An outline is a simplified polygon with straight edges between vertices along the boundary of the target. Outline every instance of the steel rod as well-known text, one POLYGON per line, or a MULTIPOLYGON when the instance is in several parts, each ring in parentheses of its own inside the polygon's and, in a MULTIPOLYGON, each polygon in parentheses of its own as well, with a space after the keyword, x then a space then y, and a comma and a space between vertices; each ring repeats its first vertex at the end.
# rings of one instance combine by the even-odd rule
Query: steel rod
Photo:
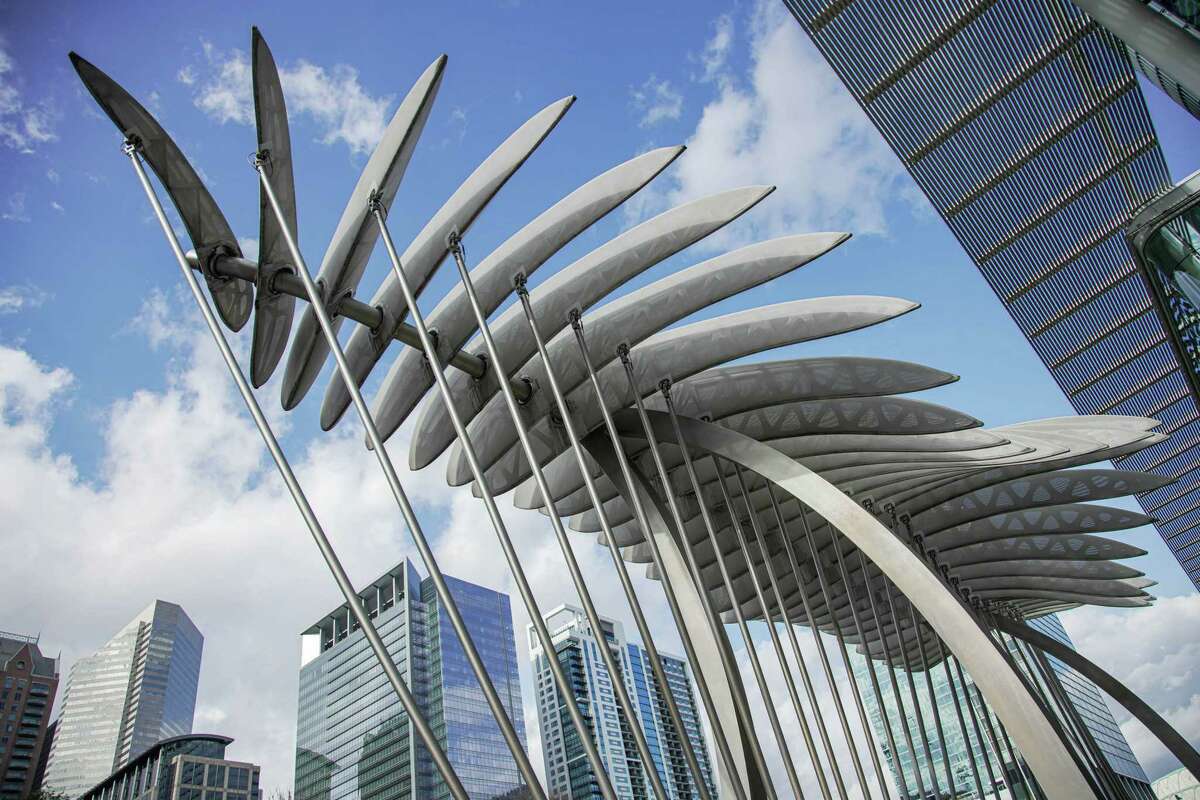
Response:
MULTIPOLYGON (((670 687, 658 659, 653 639, 614 537, 608 518, 598 494, 568 405, 559 384, 534 314, 525 282, 522 277, 516 281, 516 292, 546 375, 549 386, 591 501, 599 518, 605 541, 627 600, 633 612, 639 632, 648 651, 653 649, 652 666, 666 696, 670 697, 670 687)), ((606 668, 611 676, 618 705, 626 717, 645 773, 656 797, 668 797, 639 721, 639 716, 628 696, 623 674, 606 643, 602 641, 599 649, 606 668)), ((560 521, 548 490, 542 494, 552 518, 560 521)), ((589 624, 596 633, 602 630, 598 616, 588 611, 589 624)), ((677 725, 681 736, 686 735, 672 697, 669 705, 676 710, 672 720, 679 719, 677 725)), ((525 453, 536 473, 542 471, 530 449, 525 453)), ((697 763, 695 773, 698 787, 703 785, 697 763)), ((582 598, 584 591, 582 577, 579 590, 582 598)), ((585 612, 590 606, 590 597, 585 603, 585 612)), ((707 795, 707 787, 701 790, 707 795)), ((694 761, 694 754, 688 766, 694 761)))
MULTIPOLYGON (((717 477, 717 482, 740 550, 745 560, 756 597, 792 703, 798 719, 804 719, 803 711, 795 685, 766 600, 749 549, 748 541, 731 499, 720 462, 716 455, 710 455, 717 477)), ((793 790, 799 798, 803 796, 787 742, 779 728, 776 732, 782 760, 793 790)), ((733 582, 727 579, 726 583, 730 599, 735 611, 735 616, 741 617, 740 603, 736 595, 733 582)), ((715 536, 712 540, 723 576, 728 575, 727 567, 715 536)), ((753 647, 753 640, 746 640, 747 649, 753 647)), ((773 702, 764 694, 765 701, 773 707, 773 702)), ((749 632, 748 625, 743 632, 745 636, 749 632)), ((761 549, 761 537, 759 543, 761 549)))
POLYGON ((977 686, 973 685, 967 690, 974 688, 976 700, 981 710, 984 727, 1000 768, 1001 778, 1010 796, 1015 797, 1015 790, 1009 772, 1004 753, 1000 745, 996 731, 991 719, 992 713, 980 691, 977 686))
MULTIPOLYGON (((885 578, 884 590, 895 633, 897 644, 904 667, 905 678, 916 719, 918 732, 935 796, 941 797, 940 784, 937 777, 936 769, 928 739, 927 729, 923 718, 922 707, 912 674, 912 669, 901 629, 901 621, 895 609, 893 592, 885 578)), ((919 771, 919 762, 916 767, 919 771)))
MULTIPOLYGON (((665 566, 660 548, 650 528, 649 520, 639 494, 633 485, 632 470, 611 414, 605 404, 601 402, 601 408, 613 447, 618 459, 639 523, 642 527, 655 565, 667 596, 669 606, 689 660, 696 666, 699 662, 688 628, 665 566)), ((682 540, 680 548, 686 552, 686 560, 691 565, 691 549, 687 542, 673 493, 669 491, 668 479, 658 448, 634 375, 631 357, 627 346, 622 345, 618 352, 624 368, 637 412, 661 481, 682 540)), ((694 668, 697 685, 705 705, 714 737, 725 766, 733 777, 730 782, 739 800, 747 800, 739 774, 713 699, 702 670, 694 668)), ((602 390, 581 336, 580 342, 594 392, 599 396, 602 390)), ((701 588, 699 592, 709 625, 713 622, 707 596, 701 588)), ((735 711, 742 707, 735 699, 735 711)))
MULTIPOLYGON (((971 696, 962 668, 956 657, 951 654, 947 657, 953 662, 955 669, 976 737, 979 744, 989 782, 989 788, 995 800, 1000 800, 1000 795, 996 785, 997 781, 995 773, 992 767, 992 757, 989 753, 987 741, 983 734, 976 710, 975 701, 971 696)), ((1005 771, 1002 761, 996 753, 996 762, 1001 771, 1002 775, 1005 771)), ((1007 777, 1002 782, 1008 787, 1007 777)), ((985 706, 982 710, 986 714, 987 710, 985 706)), ((1012 797, 1010 787, 1009 792, 1012 797)))
MULTIPOLYGON (((753 641, 737 603, 729 575, 720 551, 711 517, 703 497, 690 452, 679 425, 669 383, 660 384, 677 445, 681 452, 683 466, 690 483, 709 542, 713 549, 722 578, 727 590, 752 668, 773 732, 782 745, 783 740, 778 719, 753 641)), ((761 751, 755 740, 755 755, 761 761, 760 768, 766 777, 768 791, 771 797, 777 796, 761 751)), ((697 566, 695 577, 699 591, 706 593, 701 573, 697 566)), ((789 769, 788 780, 793 781, 793 774, 789 769)), ((789 764, 791 760, 785 760, 785 764, 789 764)))
MULTIPOLYGON (((867 780, 850 727, 836 679, 833 673, 823 639, 818 636, 818 648, 824 670, 834 701, 835 708, 851 757, 856 776, 865 793, 867 791, 867 780)), ((800 504, 802 526, 810 555, 813 561, 819 588, 833 623, 834 634, 847 668, 846 649, 839 629, 833 617, 832 597, 822 569, 822 564, 808 520, 805 506, 800 504)), ((815 624, 812 630, 819 633, 815 624)))
MULTIPOLYGON (((815 624, 815 615, 806 588, 802 583, 803 576, 795 550, 772 485, 768 483, 767 488, 774 515, 782 533, 781 539, 791 568, 796 579, 803 608, 814 643, 819 651, 823 644, 820 640, 820 633, 815 624)), ((814 712, 814 718, 819 736, 840 795, 846 796, 845 784, 817 698, 811 676, 802 657, 802 653, 793 631, 790 635, 801 667, 802 681, 814 712)))
POLYGON ((910 601, 909 606, 909 615, 915 634, 924 678, 934 719, 935 729, 941 753, 946 779, 949 785, 949 792, 951 797, 957 797, 957 788, 949 759, 947 743, 942 723, 941 716, 931 674, 931 667, 919 626, 917 614, 914 606, 910 601))
MULTIPOLYGON (((888 645, 864 556, 859 549, 858 554, 859 564, 864 580, 876 630, 883 648, 882 658, 886 666, 890 684, 900 718, 904 739, 914 767, 913 771, 917 782, 919 795, 925 798, 926 792, 924 780, 919 767, 917 753, 915 749, 904 703, 900 695, 899 684, 895 672, 895 667, 888 652, 888 645)), ((898 770, 903 771, 903 763, 898 751, 895 755, 898 770)))
MULTIPOLYGON (((523 451, 534 472, 534 476, 548 510, 552 527, 568 568, 569 573, 594 634, 602 640, 602 628, 561 520, 557 515, 551 494, 537 460, 515 395, 507 380, 498 380, 499 385, 523 451)), ((544 640, 542 645, 552 669, 561 675, 560 684, 574 723, 602 794, 607 798, 617 797, 610 778, 605 769, 594 739, 574 700, 569 681, 558 663, 548 629, 539 615, 535 624, 539 630, 539 641, 544 640)), ((497 348, 465 262, 465 255, 458 233, 451 233, 448 243, 489 357, 499 376, 506 378, 508 374, 497 348)), ((477 461, 474 468, 479 470, 478 485, 482 493, 490 493, 485 475, 477 461)), ((619 671, 609 668, 614 690, 625 691, 619 671)), ((605 667, 612 656, 608 652, 605 667)), ((602 654, 608 649, 601 646, 602 654)))
POLYGON ((956 686, 950 668, 948 659, 944 651, 940 637, 935 632, 935 641, 939 661, 946 675, 947 682, 952 698, 960 731, 968 757, 968 762, 979 799, 983 800, 984 792, 974 750, 965 721, 956 686))
POLYGON ((273 432, 197 280, 159 201, 139 157, 140 144, 127 141, 125 149, 187 283, 228 369, 295 503, 348 605, 418 735, 429 751, 436 767, 454 797, 460 800, 468 800, 468 795, 436 737, 400 674, 391 656, 362 605, 361 601, 317 518, 273 432))
MULTIPOLYGON (((582 320, 577 313, 572 318, 572 330, 592 389, 600 409, 613 451, 626 486, 629 499, 649 550, 681 640, 703 703, 709 716, 711 728, 723 766, 731 776, 730 784, 739 800, 744 800, 745 794, 726 738, 702 672, 670 578, 665 568, 658 543, 651 529, 640 493, 635 488, 631 467, 598 379, 586 341, 582 320)), ((711 798, 690 737, 684 729, 681 716, 673 695, 669 695, 668 711, 684 742, 684 752, 703 798, 711 798)), ((665 687, 667 679, 639 602, 636 608, 635 621, 650 653, 656 679, 665 687)), ((629 583, 628 572, 621 557, 619 571, 623 585, 629 583)), ((618 353, 623 362, 628 362, 628 349, 624 348, 618 353)), ((640 398, 635 391, 635 397, 640 404, 640 398)))
MULTIPOLYGON (((885 737, 892 753, 898 753, 890 720, 885 707, 877 676, 857 606, 856 599, 851 591, 851 584, 838 538, 840 534, 836 527, 830 525, 831 541, 840 575, 847 594, 856 635, 863 650, 864 662, 867 669, 872 690, 884 724, 885 737)), ((883 777, 883 773, 877 751, 872 742, 868 720, 862 700, 859 698, 860 721, 871 745, 871 756, 877 772, 883 797, 889 797, 887 784, 883 777)), ((907 798, 909 791, 902 769, 896 769, 902 795, 907 798)), ((849 670, 849 660, 847 656, 847 664, 849 670)))
MULTIPOLYGON (((371 212, 381 235, 391 266, 408 308, 418 337, 445 408, 450 416, 459 440, 467 453, 468 463, 477 466, 474 450, 453 400, 452 393, 436 351, 436 347, 415 297, 388 228, 383 210, 376 204, 372 204, 371 212)), ((469 659, 491 707, 500 724, 506 740, 526 781, 540 799, 546 796, 517 734, 473 645, 467 649, 469 659)), ((527 611, 534 620, 542 618, 510 537, 490 492, 485 493, 484 504, 511 572, 527 611)))

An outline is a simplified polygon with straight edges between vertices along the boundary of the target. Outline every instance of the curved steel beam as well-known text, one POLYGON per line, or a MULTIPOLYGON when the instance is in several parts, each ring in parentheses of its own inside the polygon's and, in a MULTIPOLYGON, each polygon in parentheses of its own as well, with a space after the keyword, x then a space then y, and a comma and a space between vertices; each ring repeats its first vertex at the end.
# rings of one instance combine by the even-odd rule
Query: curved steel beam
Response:
MULTIPOLYGON (((1093 797, 1093 792, 1034 698, 969 613, 946 589, 934 573, 875 517, 819 476, 764 444, 712 424, 690 419, 677 419, 689 445, 737 462, 767 478, 830 522, 887 574, 964 664, 1034 770, 1051 800, 1093 797)), ((650 415, 656 437, 669 442, 677 441, 669 418, 660 413, 650 415)), ((635 419, 620 411, 615 417, 622 434, 636 435, 635 419)))

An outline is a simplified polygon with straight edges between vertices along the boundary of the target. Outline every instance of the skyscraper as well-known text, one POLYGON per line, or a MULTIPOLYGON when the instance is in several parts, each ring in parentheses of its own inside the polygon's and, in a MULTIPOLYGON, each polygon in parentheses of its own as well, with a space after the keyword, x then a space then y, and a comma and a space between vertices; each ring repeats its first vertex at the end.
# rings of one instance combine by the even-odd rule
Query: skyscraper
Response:
POLYGON ((59 680, 58 659, 45 657, 40 651, 37 638, 17 634, 0 632, 0 800, 12 800, 25 797, 34 786, 37 767, 46 747, 47 729, 59 680))
MULTIPOLYGON (((303 632, 299 695, 295 790, 296 800, 422 800, 450 796, 409 721, 345 603, 303 632)), ((523 785, 515 763, 429 579, 422 580, 411 563, 403 561, 359 593, 365 607, 436 734, 454 768, 472 798, 508 797, 523 785)), ((523 714, 509 596, 447 576, 446 581, 492 680, 518 732, 524 734, 523 714)))
POLYGON ((204 638, 180 606, 157 599, 92 655, 79 659, 71 668, 64 695, 62 711, 46 769, 45 787, 76 798, 161 740, 191 732, 204 638))
MULTIPOLYGON (((685 761, 681 737, 669 717, 663 690, 654 679, 647 651, 641 645, 627 642, 621 623, 604 619, 600 638, 592 632, 582 609, 562 605, 546 616, 558 659, 571 679, 575 698, 585 717, 591 722, 593 736, 619 797, 641 800, 652 796, 629 727, 633 723, 641 726, 656 762, 654 766, 673 800, 698 797, 685 761), (600 656, 599 647, 610 647, 622 668, 625 685, 631 698, 636 698, 640 720, 627 721, 617 704, 609 675, 600 656)), ((546 774, 551 795, 572 800, 589 800, 602 797, 574 728, 559 697, 547 658, 530 627, 530 644, 546 774)), ((675 699, 710 792, 715 796, 707 745, 701 730, 688 664, 683 660, 660 653, 670 685, 667 689, 675 699)))
MULTIPOLYGON (((944 764, 948 759, 958 796, 971 799, 977 796, 971 772, 971 758, 975 760, 985 792, 1004 789, 1003 774, 1015 776, 1019 768, 1008 757, 997 759, 984 722, 977 730, 965 702, 969 696, 976 718, 983 721, 986 712, 995 726, 996 716, 986 709, 969 676, 964 673, 965 687, 956 680, 953 690, 944 665, 936 665, 929 674, 944 736, 930 736, 929 746, 939 785, 944 792, 949 785, 944 764), (964 716, 965 725, 959 726, 955 699, 964 716), (940 746, 943 739, 946 746, 945 759, 940 746)), ((879 688, 893 726, 892 737, 897 751, 891 751, 884 721, 868 676, 866 659, 854 653, 851 657, 855 678, 874 729, 898 790, 906 785, 910 797, 918 797, 918 767, 926 789, 930 791, 929 762, 924 753, 915 711, 908 692, 903 687, 898 705, 882 662, 875 662, 879 688), (907 748, 899 707, 903 706, 917 753, 907 748), (903 771, 903 783, 897 776, 898 769, 903 771)), ((1127 794, 1137 800, 1151 800, 1153 795, 1147 778, 1095 684, 1052 657, 1047 657, 1066 693, 1127 794)), ((1028 625, 1070 646, 1071 641, 1056 614, 1030 620, 1028 625)), ((926 730, 935 731, 937 723, 924 679, 919 677, 914 684, 926 730)), ((902 687, 907 685, 902 676, 899 682, 902 687)))

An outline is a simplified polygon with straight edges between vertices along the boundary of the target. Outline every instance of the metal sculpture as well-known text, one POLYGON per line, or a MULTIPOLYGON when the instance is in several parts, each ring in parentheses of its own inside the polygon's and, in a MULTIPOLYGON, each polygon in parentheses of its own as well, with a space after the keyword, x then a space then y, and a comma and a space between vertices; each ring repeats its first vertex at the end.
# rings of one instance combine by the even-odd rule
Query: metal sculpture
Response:
MULTIPOLYGON (((1162 440, 1152 419, 1110 416, 1055 419, 988 429, 970 415, 902 395, 950 383, 955 375, 919 365, 871 358, 806 358, 727 365, 744 357, 893 320, 918 308, 912 301, 883 297, 836 297, 788 301, 671 328, 697 311, 798 269, 847 240, 838 232, 785 236, 720 255, 592 309, 622 285, 736 219, 770 194, 772 187, 740 187, 674 208, 628 230, 531 288, 528 279, 560 249, 647 184, 683 152, 682 146, 653 150, 612 168, 565 196, 470 269, 462 240, 471 224, 569 110, 573 96, 548 104, 495 149, 401 252, 386 219, 437 95, 447 58, 436 58, 402 101, 357 183, 315 277, 296 244, 297 206, 285 102, 272 54, 254 29, 252 59, 258 146, 253 161, 260 185, 259 263, 243 258, 232 229, 182 153, 151 115, 107 75, 73 53, 71 59, 84 84, 125 136, 125 149, 228 368, 332 573, 449 792, 459 799, 468 794, 366 614, 251 391, 268 382, 287 350, 296 297, 305 301, 280 384, 284 409, 299 405, 332 353, 337 368, 321 405, 321 426, 330 430, 352 405, 523 779, 534 797, 548 797, 483 666, 384 444, 436 386, 415 419, 408 466, 423 469, 449 449, 447 480, 481 497, 543 652, 554 653, 553 641, 497 506, 496 496, 514 490, 515 505, 547 515, 589 623, 601 625, 566 531, 597 532, 608 551, 660 686, 668 683, 628 565, 641 563, 662 586, 715 739, 722 797, 778 797, 725 624, 738 627, 792 795, 803 796, 798 768, 751 635, 750 623, 764 621, 823 798, 848 797, 848 773, 835 754, 835 735, 850 749, 850 768, 864 798, 890 791, 849 663, 851 647, 864 657, 892 754, 899 735, 916 761, 917 792, 958 792, 944 746, 950 724, 1017 770, 999 781, 1052 798, 1121 795, 1102 755, 1043 666, 1045 644, 1012 622, 1083 604, 1138 606, 1152 602, 1140 573, 1116 562, 1144 551, 1098 534, 1146 524, 1142 515, 1083 502, 1151 491, 1164 481, 1146 474, 1077 467, 1129 454, 1162 440), (945 668, 954 702, 954 719, 922 706, 917 687, 937 664, 945 668), (417 301, 446 257, 453 259, 460 281, 426 317, 417 301), (393 269, 369 303, 357 299, 358 286, 378 238, 393 269), (188 254, 178 242, 142 164, 158 175, 194 246, 188 254), (254 315, 249 379, 243 374, 217 319, 236 332, 254 315), (370 408, 359 389, 394 341, 404 343, 370 408), (817 701, 816 675, 833 693, 837 725, 833 736, 817 701), (819 655, 819 672, 809 668, 793 627, 809 626, 819 655), (839 685, 823 634, 834 636, 850 688, 839 685), (901 709, 898 729, 883 705, 879 667, 901 709), (802 681, 798 688, 778 628, 780 622, 802 681), (344 318, 359 323, 343 347, 337 337, 344 318), (511 293, 518 302, 488 322, 511 293), (944 755, 939 778, 931 743, 944 755)), ((550 669, 602 796, 616 796, 568 677, 553 657, 550 669)), ((612 685, 643 766, 655 762, 622 679, 612 685)), ((714 798, 688 735, 680 738, 692 797, 714 798)), ((977 793, 998 785, 989 760, 970 772, 977 793)), ((658 769, 646 766, 642 777, 657 797, 670 796, 658 769)), ((669 690, 666 710, 680 731, 684 721, 669 690)), ((606 669, 619 677, 618 659, 602 647, 606 669)))

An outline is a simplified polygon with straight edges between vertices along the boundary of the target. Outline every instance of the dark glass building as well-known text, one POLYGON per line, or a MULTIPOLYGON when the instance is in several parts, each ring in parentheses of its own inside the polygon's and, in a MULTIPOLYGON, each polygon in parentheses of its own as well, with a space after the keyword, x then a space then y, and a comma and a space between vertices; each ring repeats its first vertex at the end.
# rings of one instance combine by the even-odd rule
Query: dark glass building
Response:
POLYGON ((1172 310, 1161 306, 1126 242, 1125 230, 1138 210, 1173 186, 1125 46, 1069 0, 959 0, 912 4, 875 0, 784 0, 787 6, 886 140, 974 262, 1079 413, 1140 415, 1159 419, 1167 440, 1112 461, 1117 467, 1168 476, 1176 481, 1138 498, 1195 585, 1200 589, 1200 409, 1190 367, 1173 333, 1172 310))
MULTIPOLYGON (((302 663, 300 675, 295 792, 296 800, 422 800, 451 796, 419 741, 365 638, 344 604, 302 633, 302 663)), ((517 796, 524 783, 429 578, 422 580, 413 565, 405 560, 360 592, 363 603, 472 799, 517 796)), ((509 596, 447 576, 446 581, 517 731, 523 735, 524 725, 509 596)))
POLYGON ((48 726, 59 680, 58 659, 45 657, 39 649, 38 638, 0 632, 0 800, 15 800, 25 797, 38 783, 38 767, 44 760, 48 742, 48 726))
POLYGON ((190 734, 160 741, 127 763, 104 780, 81 795, 80 800, 261 800, 260 769, 255 764, 225 759, 225 750, 233 740, 229 737, 207 734, 190 734))

